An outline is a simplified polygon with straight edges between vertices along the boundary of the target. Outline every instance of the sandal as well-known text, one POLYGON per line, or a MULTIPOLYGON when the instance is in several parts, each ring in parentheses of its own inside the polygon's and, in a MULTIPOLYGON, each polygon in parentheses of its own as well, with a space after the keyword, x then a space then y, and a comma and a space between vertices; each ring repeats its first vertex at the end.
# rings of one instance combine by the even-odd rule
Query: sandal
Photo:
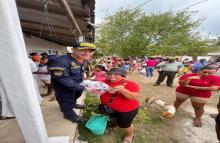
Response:
POLYGON ((200 121, 196 121, 194 117, 193 121, 193 125, 196 127, 202 127, 202 122, 200 121))

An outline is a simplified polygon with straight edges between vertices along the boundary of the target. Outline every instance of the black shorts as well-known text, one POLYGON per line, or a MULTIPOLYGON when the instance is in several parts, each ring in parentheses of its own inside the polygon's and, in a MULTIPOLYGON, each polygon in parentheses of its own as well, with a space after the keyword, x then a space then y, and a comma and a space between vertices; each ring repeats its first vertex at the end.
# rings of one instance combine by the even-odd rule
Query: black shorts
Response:
POLYGON ((111 116, 115 118, 116 118, 116 122, 119 127, 122 128, 126 128, 130 127, 133 120, 137 114, 139 109, 139 106, 137 109, 127 112, 119 112, 115 111, 111 116))
POLYGON ((220 115, 219 113, 215 119, 216 123, 216 126, 217 124, 220 128, 220 115))

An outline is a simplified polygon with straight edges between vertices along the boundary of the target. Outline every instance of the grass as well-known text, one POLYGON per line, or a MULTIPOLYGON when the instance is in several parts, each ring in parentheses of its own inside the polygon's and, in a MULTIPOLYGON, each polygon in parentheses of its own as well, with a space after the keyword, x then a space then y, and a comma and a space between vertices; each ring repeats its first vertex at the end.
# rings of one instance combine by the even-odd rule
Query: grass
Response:
MULTIPOLYGON (((160 114, 161 116, 161 110, 159 110, 155 108, 149 108, 144 105, 142 106, 141 106, 137 116, 136 117, 133 122, 133 123, 135 127, 135 136, 133 140, 133 143, 156 143, 173 142, 173 143, 177 142, 172 137, 171 133, 174 127, 173 122, 174 121, 167 119, 161 119, 160 114)), ((114 131, 109 129, 107 129, 107 131, 104 135, 100 136, 95 135, 90 132, 85 126, 86 122, 82 123, 84 124, 79 125, 79 139, 84 141, 88 141, 90 143, 120 143, 122 139, 123 135, 123 131, 119 129, 114 131)), ((91 94, 87 94, 85 101, 85 103, 87 106, 83 113, 83 117, 87 120, 95 113, 98 113, 98 109, 94 108, 100 103, 99 98, 95 95, 91 94)))
MULTIPOLYGON (((185 133, 184 129, 184 125, 178 125, 183 123, 182 120, 191 118, 191 114, 183 110, 181 110, 187 106, 191 106, 191 103, 185 103, 175 115, 175 119, 161 119, 160 117, 162 110, 156 106, 152 105, 152 107, 145 106, 144 100, 146 96, 150 96, 155 97, 167 102, 169 104, 173 104, 175 98, 174 94, 175 92, 175 88, 169 88, 164 84, 158 87, 154 87, 153 84, 156 79, 152 80, 147 79, 137 73, 133 73, 128 76, 128 79, 136 81, 141 88, 139 101, 140 101, 142 105, 136 117, 133 122, 135 126, 135 136, 132 143, 174 143, 183 142, 182 139, 187 143, 188 139, 184 140, 184 136, 194 136, 194 134, 185 133)), ((90 143, 120 143, 123 136, 123 131, 119 130, 113 131, 110 130, 102 136, 97 136, 92 134, 85 126, 86 121, 85 123, 79 126, 79 139, 86 141, 90 143)), ((83 114, 84 118, 89 119, 95 106, 100 103, 99 98, 95 95, 87 94, 85 101, 87 107, 83 114)), ((213 96, 207 106, 215 106, 218 101, 218 96, 213 96)), ((174 86, 176 86, 177 80, 175 80, 174 86)), ((98 112, 96 109, 94 112, 98 112)))

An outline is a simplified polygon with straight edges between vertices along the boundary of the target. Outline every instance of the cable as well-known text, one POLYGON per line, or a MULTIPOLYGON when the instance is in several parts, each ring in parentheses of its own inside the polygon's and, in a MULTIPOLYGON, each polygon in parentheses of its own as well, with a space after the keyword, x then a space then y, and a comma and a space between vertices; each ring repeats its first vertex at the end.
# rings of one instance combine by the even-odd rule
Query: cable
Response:
POLYGON ((182 10, 188 9, 194 6, 207 1, 208 0, 202 0, 204 1, 200 1, 196 3, 181 9, 176 11, 177 12, 184 11, 182 10))

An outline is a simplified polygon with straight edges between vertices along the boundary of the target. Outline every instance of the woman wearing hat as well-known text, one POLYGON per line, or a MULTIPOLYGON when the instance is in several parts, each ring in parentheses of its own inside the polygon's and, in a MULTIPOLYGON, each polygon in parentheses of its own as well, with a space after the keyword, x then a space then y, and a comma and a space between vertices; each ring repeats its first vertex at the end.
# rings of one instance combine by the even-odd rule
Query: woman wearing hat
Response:
POLYGON ((126 75, 126 71, 122 69, 117 68, 113 68, 108 72, 106 81, 103 81, 108 84, 111 88, 111 90, 101 95, 100 97, 102 105, 106 105, 115 112, 110 115, 116 119, 116 123, 118 127, 122 128, 125 132, 125 137, 124 135, 123 141, 128 143, 132 141, 134 134, 134 126, 131 124, 133 120, 137 114, 138 113, 139 103, 137 99, 139 96, 139 92, 140 88, 139 87, 135 82, 125 79, 126 75))
POLYGON ((202 123, 201 118, 204 112, 204 107, 205 105, 208 101, 211 96, 211 91, 215 91, 219 90, 220 86, 220 78, 214 74, 216 71, 214 67, 208 66, 204 66, 206 67, 201 68, 198 73, 192 73, 183 75, 179 80, 179 85, 176 89, 176 100, 174 103, 175 108, 178 109, 180 105, 184 102, 189 98, 193 107, 195 112, 195 116, 193 124, 196 127, 201 127, 202 123))

